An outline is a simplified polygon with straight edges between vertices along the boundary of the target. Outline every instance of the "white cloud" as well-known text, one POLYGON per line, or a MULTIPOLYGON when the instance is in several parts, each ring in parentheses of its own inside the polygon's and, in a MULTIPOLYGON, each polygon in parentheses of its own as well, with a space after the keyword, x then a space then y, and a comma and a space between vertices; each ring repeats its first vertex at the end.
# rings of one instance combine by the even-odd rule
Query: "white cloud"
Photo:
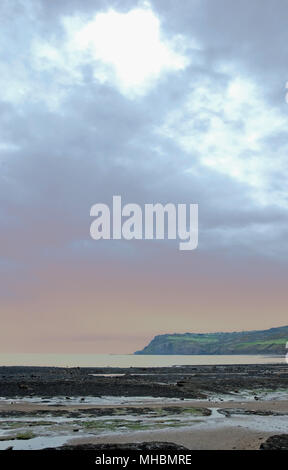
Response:
POLYGON ((82 14, 67 16, 62 16, 59 20, 62 30, 60 34, 47 35, 45 40, 40 33, 41 29, 34 18, 30 19, 30 10, 26 8, 18 28, 21 32, 21 41, 17 35, 8 36, 12 26, 0 32, 0 39, 9 46, 11 52, 6 54, 0 62, 0 73, 1 99, 19 107, 28 102, 29 104, 42 103, 50 110, 61 112, 63 103, 77 86, 86 86, 85 70, 87 66, 97 84, 107 83, 129 98, 143 96, 168 72, 177 72, 186 68, 189 62, 186 53, 186 48, 197 48, 192 40, 187 41, 182 35, 175 35, 168 38, 163 35, 160 21, 148 3, 144 3, 142 7, 136 7, 124 14, 112 9, 89 16, 82 14))
POLYGON ((261 204, 276 204, 287 207, 287 194, 285 188, 274 188, 275 172, 288 179, 287 162, 288 145, 280 140, 276 149, 269 140, 288 132, 288 117, 275 108, 268 107, 260 91, 252 81, 235 74, 226 85, 214 83, 211 79, 205 79, 194 84, 190 91, 185 105, 182 109, 171 113, 166 119, 162 127, 156 131, 174 140, 187 152, 194 158, 198 158, 201 164, 251 186, 253 190, 251 194, 261 204))
POLYGON ((141 8, 135 8, 126 13, 120 13, 112 9, 106 12, 97 13, 93 19, 88 20, 76 16, 63 18, 63 25, 66 35, 65 40, 60 44, 45 43, 40 40, 34 43, 34 63, 36 68, 46 72, 53 69, 55 74, 59 73, 58 79, 64 84, 81 83, 82 77, 81 68, 86 65, 91 67, 95 79, 101 83, 109 83, 118 88, 120 92, 130 97, 147 94, 154 82, 166 72, 183 70, 189 62, 184 52, 185 46, 184 38, 180 36, 174 36, 168 40, 162 36, 160 21, 149 6, 141 8))

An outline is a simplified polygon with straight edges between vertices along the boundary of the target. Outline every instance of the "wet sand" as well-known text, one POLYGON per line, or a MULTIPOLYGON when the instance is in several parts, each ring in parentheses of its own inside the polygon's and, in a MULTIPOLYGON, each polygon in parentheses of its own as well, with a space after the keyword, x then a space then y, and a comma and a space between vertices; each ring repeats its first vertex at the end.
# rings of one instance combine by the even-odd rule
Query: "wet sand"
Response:
MULTIPOLYGON (((249 421, 244 419, 241 424, 225 426, 221 428, 221 425, 208 426, 203 429, 184 428, 180 429, 170 429, 151 431, 140 431, 136 433, 128 433, 109 436, 102 436, 90 438, 78 439, 72 439, 67 443, 71 445, 88 444, 86 443, 95 444, 115 443, 119 444, 135 442, 151 442, 155 441, 164 442, 172 442, 176 444, 184 446, 191 450, 258 450, 261 443, 266 441, 267 438, 275 434, 275 430, 267 431, 255 430, 249 428, 249 421)), ((288 400, 282 400, 280 401, 258 402, 211 402, 207 403, 207 401, 199 402, 192 401, 179 404, 174 404, 173 406, 185 407, 188 405, 200 407, 220 409, 230 408, 231 409, 238 408, 249 411, 259 411, 287 413, 287 434, 288 432, 288 400)), ((165 404, 160 405, 154 403, 150 406, 156 408, 165 404)))
MULTIPOLYGON (((0 412, 5 411, 9 412, 14 411, 30 412, 44 410, 51 412, 54 411, 64 410, 69 411, 103 409, 118 409, 133 408, 141 410, 145 407, 153 408, 174 407, 186 408, 189 406, 200 408, 214 408, 218 409, 231 408, 231 409, 240 408, 244 410, 257 411, 273 411, 283 413, 288 413, 288 397, 287 400, 283 399, 279 400, 247 401, 219 401, 197 400, 187 400, 179 402, 173 402, 173 404, 163 401, 157 403, 146 401, 145 405, 133 404, 114 405, 112 404, 98 405, 96 406, 92 404, 66 405, 61 406, 43 405, 40 403, 26 403, 28 402, 19 403, 12 401, 9 403, 0 401, 0 412)), ((287 419, 287 428, 288 426, 288 417, 287 419)))
POLYGON ((101 410, 107 411, 108 416, 112 410, 130 413, 133 408, 140 416, 145 414, 147 410, 168 409, 195 407, 212 412, 212 417, 196 420, 194 424, 187 426, 183 422, 183 427, 153 430, 138 431, 115 433, 110 433, 99 435, 91 435, 80 438, 67 439, 66 444, 72 445, 93 444, 118 444, 146 442, 172 442, 192 450, 253 450, 259 449, 260 444, 266 441, 269 436, 275 435, 278 420, 281 426, 281 432, 283 432, 283 418, 286 423, 288 433, 288 400, 241 401, 229 401, 187 400, 172 404, 164 401, 145 403, 145 407, 139 404, 121 405, 101 405, 96 407, 92 404, 53 406, 36 403, 0 403, 0 413, 11 413, 19 411, 24 414, 45 411, 52 413, 80 412, 86 410, 96 411, 101 410), (230 417, 225 414, 219 414, 220 410, 232 412, 230 417), (258 419, 258 428, 254 426, 258 419), (261 422, 265 424, 261 430, 261 422), (265 412, 269 415, 260 416, 265 412), (269 423, 274 425, 269 428, 269 423))
POLYGON ((200 430, 187 429, 156 431, 146 431, 135 433, 128 433, 124 435, 103 436, 94 438, 73 439, 67 442, 74 445, 91 443, 92 444, 117 443, 117 444, 141 442, 172 442, 176 444, 184 446, 188 449, 193 450, 258 450, 261 443, 266 441, 268 437, 275 434, 275 432, 267 432, 253 431, 246 428, 232 427, 227 428, 223 428, 200 430))

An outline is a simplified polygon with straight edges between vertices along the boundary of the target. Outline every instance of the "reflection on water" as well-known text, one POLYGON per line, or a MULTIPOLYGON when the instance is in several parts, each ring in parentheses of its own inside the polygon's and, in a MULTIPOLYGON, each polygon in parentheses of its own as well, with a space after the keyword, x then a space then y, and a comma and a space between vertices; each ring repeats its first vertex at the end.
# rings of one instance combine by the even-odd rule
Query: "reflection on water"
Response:
POLYGON ((88 354, 0 354, 0 366, 49 366, 72 367, 157 367, 189 365, 252 364, 262 364, 285 363, 285 357, 250 355, 154 355, 130 355, 88 354))

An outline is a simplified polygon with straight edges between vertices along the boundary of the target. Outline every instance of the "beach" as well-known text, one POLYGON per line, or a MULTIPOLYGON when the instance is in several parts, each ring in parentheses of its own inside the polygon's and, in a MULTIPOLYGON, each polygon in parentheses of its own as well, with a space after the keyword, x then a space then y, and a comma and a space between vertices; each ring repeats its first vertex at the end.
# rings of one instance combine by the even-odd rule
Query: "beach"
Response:
MULTIPOLYGON (((39 417, 48 414, 50 419, 54 412, 58 418, 62 414, 63 418, 66 413, 81 413, 83 420, 88 418, 83 412, 87 411, 91 413, 100 412, 102 416, 106 416, 107 422, 111 416, 111 409, 118 414, 122 411, 124 416, 131 412, 131 408, 135 409, 137 418, 144 416, 149 412, 157 412, 164 407, 177 415, 175 408, 182 410, 194 408, 211 411, 211 415, 203 419, 195 419, 187 426, 184 419, 179 428, 167 426, 160 430, 141 431, 113 433, 109 432, 96 436, 92 434, 81 438, 67 439, 66 444, 76 446, 87 444, 117 444, 151 442, 172 442, 192 450, 257 450, 262 442, 277 432, 283 433, 288 431, 288 400, 278 399, 279 400, 252 401, 222 401, 212 402, 193 400, 188 400, 183 403, 155 403, 147 401, 144 407, 135 404, 125 405, 101 405, 96 408, 92 405, 62 405, 62 407, 37 404, 18 403, 6 404, 0 404, 0 413, 10 416, 15 414, 26 416, 27 421, 31 420, 33 414, 39 417)), ((13 441, 0 441, 1 447, 6 444, 13 445, 13 441)), ((29 440, 26 440, 26 448, 29 449, 29 440)), ((73 425, 75 430, 75 420, 73 425)))
POLYGON ((255 450, 271 436, 288 434, 288 365, 282 364, 184 366, 157 368, 72 368, 0 367, 0 449, 16 449, 36 450, 69 446, 80 449, 84 445, 131 444, 137 448, 141 443, 152 442, 173 443, 191 450, 255 450))

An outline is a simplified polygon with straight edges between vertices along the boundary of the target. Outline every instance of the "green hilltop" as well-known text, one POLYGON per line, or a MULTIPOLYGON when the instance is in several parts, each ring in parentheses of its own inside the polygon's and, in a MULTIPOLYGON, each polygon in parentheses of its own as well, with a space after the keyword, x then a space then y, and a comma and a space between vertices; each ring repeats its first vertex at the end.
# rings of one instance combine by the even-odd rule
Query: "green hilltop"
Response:
POLYGON ((288 326, 284 326, 265 330, 259 330, 236 332, 199 333, 169 334, 157 335, 143 350, 137 351, 133 354, 168 355, 206 355, 223 354, 227 355, 236 354, 268 354, 285 355, 288 351, 286 344, 288 341, 288 326))

